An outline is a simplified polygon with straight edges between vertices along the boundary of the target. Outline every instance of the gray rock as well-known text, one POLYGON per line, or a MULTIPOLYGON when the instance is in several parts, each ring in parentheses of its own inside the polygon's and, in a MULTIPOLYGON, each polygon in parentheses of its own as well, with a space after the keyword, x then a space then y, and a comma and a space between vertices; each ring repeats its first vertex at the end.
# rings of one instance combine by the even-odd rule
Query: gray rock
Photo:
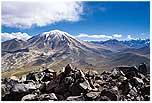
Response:
POLYGON ((118 79, 119 82, 123 82, 124 81, 128 79, 124 76, 120 76, 118 79))
POLYGON ((102 85, 106 84, 106 82, 102 80, 97 80, 94 82, 100 85, 102 85))
POLYGON ((145 75, 147 74, 147 67, 145 63, 141 63, 143 64, 140 64, 138 68, 139 72, 145 75))
POLYGON ((127 95, 132 87, 130 83, 126 80, 124 81, 120 84, 118 88, 121 94, 126 95, 127 95))
POLYGON ((59 101, 65 100, 67 99, 63 96, 65 95, 56 94, 57 97, 59 101))
POLYGON ((94 70, 90 70, 84 75, 88 78, 91 77, 93 79, 97 74, 98 76, 98 72, 94 70))
POLYGON ((42 77, 41 81, 45 82, 53 80, 53 74, 51 73, 44 73, 43 77, 42 77))
POLYGON ((118 101, 116 100, 123 101, 149 101, 150 99, 150 75, 146 74, 143 75, 143 74, 138 71, 136 67, 122 67, 114 68, 112 72, 108 72, 104 71, 101 75, 95 72, 90 71, 85 74, 80 70, 78 69, 74 69, 69 65, 68 64, 60 74, 56 76, 56 74, 54 75, 55 72, 47 69, 43 71, 36 72, 30 73, 26 76, 20 80, 18 78, 14 77, 7 79, 2 79, 1 91, 2 95, 2 100, 7 101, 21 101, 19 100, 28 101, 47 101, 54 101, 59 100, 59 101, 63 100, 72 101, 89 101, 87 100, 94 101, 118 101))
POLYGON ((67 92, 68 92, 69 86, 64 84, 64 83, 59 84, 61 85, 58 84, 54 89, 54 93, 60 94, 63 95, 67 92))
POLYGON ((99 74, 95 76, 95 80, 101 80, 102 79, 100 75, 99 74))
POLYGON ((138 70, 136 66, 127 66, 125 67, 116 67, 117 69, 123 72, 128 79, 132 79, 130 78, 135 77, 138 75, 138 70))
POLYGON ((50 73, 56 73, 54 70, 50 69, 46 68, 48 69, 46 69, 41 72, 50 73))
POLYGON ((53 93, 49 93, 51 94, 41 94, 38 98, 38 100, 42 101, 49 100, 58 100, 55 94, 53 93))
POLYGON ((144 84, 143 80, 137 77, 133 77, 136 81, 138 84, 142 84, 143 85, 144 84))
POLYGON ((85 99, 82 95, 80 96, 70 96, 65 100, 70 101, 84 101, 85 99))
POLYGON ((97 98, 96 101, 111 101, 110 98, 109 98, 106 96, 101 96, 97 98))
POLYGON ((24 97, 20 100, 23 101, 32 101, 37 100, 37 95, 33 94, 30 94, 23 96, 24 97))
POLYGON ((117 69, 115 68, 111 71, 111 75, 114 79, 120 77, 121 76, 121 72, 117 69))
POLYGON ((93 88, 91 88, 89 83, 86 79, 83 83, 79 83, 80 88, 82 88, 84 90, 91 90, 93 88))
POLYGON ((85 97, 86 97, 86 100, 95 100, 100 94, 100 92, 91 92, 87 93, 85 97))
POLYGON ((150 85, 147 85, 145 86, 140 89, 141 93, 141 95, 145 96, 146 95, 150 95, 150 85))
POLYGON ((117 101, 118 99, 117 95, 111 90, 105 89, 102 91, 101 92, 100 96, 104 96, 108 97, 111 101, 117 101))
POLYGON ((64 82, 66 85, 69 85, 73 83, 74 81, 75 80, 71 77, 65 77, 64 82))
POLYGON ((29 90, 29 88, 24 84, 16 84, 16 86, 15 84, 11 90, 11 92, 15 92, 19 93, 24 92, 28 92, 29 90))
POLYGON ((24 92, 29 92, 29 90, 36 90, 37 88, 35 87, 37 86, 31 83, 26 84, 20 83, 21 84, 17 84, 12 87, 11 92, 21 93, 24 92))
POLYGON ((58 86, 58 82, 57 82, 54 80, 50 81, 46 86, 46 90, 47 92, 51 91, 58 86))
POLYGON ((76 84, 74 84, 69 87, 69 91, 71 92, 71 96, 77 96, 82 95, 80 94, 86 91, 81 88, 80 87, 79 85, 75 83, 76 84))
POLYGON ((1 91, 2 97, 4 97, 8 94, 10 94, 11 85, 10 87, 10 85, 2 84, 1 85, 1 91))
POLYGON ((72 67, 69 63, 65 68, 64 73, 67 75, 73 71, 72 67))
POLYGON ((143 80, 137 77, 133 77, 130 81, 131 85, 136 87, 139 86, 137 87, 142 87, 143 84, 144 86, 144 84, 143 80))
POLYGON ((36 77, 36 73, 30 73, 26 76, 26 80, 30 80, 37 81, 36 77))
POLYGON ((19 81, 19 78, 15 76, 11 76, 10 79, 15 81, 19 81))
POLYGON ((136 88, 135 90, 134 88, 130 90, 129 93, 131 97, 135 97, 132 99, 135 100, 138 95, 138 94, 136 90, 136 88))

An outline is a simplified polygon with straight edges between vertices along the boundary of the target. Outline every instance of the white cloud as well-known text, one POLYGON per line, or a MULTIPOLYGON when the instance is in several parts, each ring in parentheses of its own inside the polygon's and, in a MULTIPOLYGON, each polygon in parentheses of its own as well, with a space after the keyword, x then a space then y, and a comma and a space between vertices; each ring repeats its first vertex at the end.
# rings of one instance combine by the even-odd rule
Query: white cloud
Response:
POLYGON ((93 41, 98 40, 98 41, 102 40, 106 40, 111 39, 114 37, 107 35, 90 35, 82 33, 78 34, 80 35, 74 36, 77 38, 81 40, 89 41, 93 41))
POLYGON ((117 38, 121 38, 123 36, 120 34, 113 34, 113 37, 117 38))
POLYGON ((77 21, 79 20, 81 15, 83 12, 83 6, 81 2, 71 1, 67 1, 61 2, 63 1, 57 2, 12 2, 6 1, 8 2, 2 2, 2 25, 3 25, 11 27, 25 28, 29 28, 33 25, 39 26, 43 26, 54 23, 62 21, 71 21, 69 22, 77 21))
POLYGON ((117 39, 121 40, 122 39, 122 35, 120 34, 106 35, 93 35, 81 33, 79 35, 75 36, 77 38, 81 40, 90 41, 103 41, 111 39, 117 39))
POLYGON ((131 35, 129 35, 126 37, 130 40, 134 39, 136 38, 131 37, 131 35))
POLYGON ((16 32, 18 33, 1 33, 1 40, 4 41, 16 38, 18 39, 25 40, 29 39, 31 36, 26 33, 16 32))

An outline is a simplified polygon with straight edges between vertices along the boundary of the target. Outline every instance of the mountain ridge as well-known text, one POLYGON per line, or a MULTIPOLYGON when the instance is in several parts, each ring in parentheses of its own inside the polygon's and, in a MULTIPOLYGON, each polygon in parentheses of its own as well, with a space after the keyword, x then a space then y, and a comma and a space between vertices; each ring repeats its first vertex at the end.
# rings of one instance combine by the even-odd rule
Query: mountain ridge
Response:
MULTIPOLYGON (((37 66, 41 68, 44 64, 51 68, 58 66, 62 67, 69 63, 73 64, 75 66, 83 69, 88 68, 97 68, 99 71, 105 69, 109 69, 109 70, 121 63, 121 58, 118 63, 113 60, 117 60, 120 55, 119 52, 121 53, 122 57, 125 57, 123 61, 125 61, 126 59, 126 66, 128 60, 128 64, 130 64, 130 61, 135 61, 131 59, 134 59, 138 62, 134 62, 139 64, 141 60, 136 59, 136 57, 145 60, 145 62, 149 65, 149 59, 145 59, 141 56, 146 55, 143 53, 142 55, 138 55, 133 52, 133 53, 129 54, 135 58, 131 58, 127 59, 127 53, 122 50, 129 49, 131 49, 126 46, 124 49, 124 45, 117 45, 119 46, 110 45, 112 46, 107 45, 89 42, 90 43, 83 41, 79 40, 71 36, 69 33, 58 30, 53 30, 51 31, 42 33, 35 36, 34 36, 26 41, 23 41, 23 45, 21 42, 20 44, 13 48, 9 48, 10 47, 12 42, 2 42, 3 49, 2 50, 2 61, 2 71, 5 72, 13 70, 17 68, 21 68, 25 66, 26 66, 32 70, 31 66, 37 66), (30 50, 26 52, 22 52, 22 50, 27 49, 30 50), (5 47, 10 49, 7 50, 11 52, 7 52, 6 52, 5 47), (12 52, 13 50, 18 51, 16 52, 12 52), (10 45, 5 45, 8 44, 10 45)), ((115 41, 115 45, 117 44, 117 41, 115 41)))

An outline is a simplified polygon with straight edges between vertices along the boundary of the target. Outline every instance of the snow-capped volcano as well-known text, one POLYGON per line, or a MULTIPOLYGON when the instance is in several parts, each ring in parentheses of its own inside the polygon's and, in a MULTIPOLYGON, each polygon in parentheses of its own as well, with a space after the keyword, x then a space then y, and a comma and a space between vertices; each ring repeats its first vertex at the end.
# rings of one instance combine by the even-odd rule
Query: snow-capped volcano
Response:
MULTIPOLYGON (((63 60, 64 64, 66 64, 65 62, 71 63, 76 65, 79 66, 92 66, 97 64, 96 59, 100 60, 100 62, 106 58, 106 54, 110 52, 112 52, 106 48, 102 46, 97 46, 90 43, 84 42, 77 39, 73 37, 69 33, 58 30, 52 30, 48 32, 47 32, 34 36, 26 41, 26 44, 22 47, 24 48, 28 48, 29 52, 23 52, 11 54, 8 54, 15 58, 12 59, 11 57, 11 60, 15 61, 14 65, 14 66, 11 65, 12 68, 19 67, 19 65, 17 61, 22 61, 20 62, 23 66, 24 64, 31 65, 41 65, 46 62, 50 64, 58 62, 63 60), (22 55, 23 56, 18 56, 18 55, 22 55)), ((3 63, 4 63, 3 67, 7 67, 9 70, 8 66, 10 62, 6 63, 8 59, 8 58, 7 54, 3 56, 3 63)))
POLYGON ((82 41, 77 40, 71 35, 69 33, 58 30, 51 30, 53 31, 45 32, 43 33, 33 37, 28 40, 28 45, 36 47, 40 49, 48 48, 49 49, 55 50, 63 48, 72 47, 73 45, 77 45, 82 41))
POLYGON ((58 68, 59 67, 63 67, 70 63, 71 64, 75 65, 75 67, 84 68, 108 69, 118 65, 125 64, 129 65, 134 64, 136 64, 147 61, 145 62, 149 63, 149 58, 146 57, 150 54, 139 53, 129 52, 119 50, 118 52, 116 48, 120 47, 120 48, 124 47, 124 45, 118 45, 118 41, 114 43, 119 46, 113 46, 112 46, 100 44, 101 45, 82 41, 75 38, 73 36, 66 32, 58 30, 50 30, 52 31, 42 33, 33 37, 22 43, 21 41, 16 43, 17 40, 13 41, 15 40, 6 41, 2 43, 2 54, 3 52, 2 59, 2 71, 10 70, 11 69, 22 68, 23 66, 27 66, 28 68, 32 68, 32 66, 36 66, 40 67, 44 64, 49 64, 48 67, 58 68), (131 57, 139 58, 135 60, 131 57), (12 46, 15 44, 19 44, 21 45, 12 46))
POLYGON ((51 36, 57 36, 61 38, 64 37, 69 36, 73 36, 68 33, 60 30, 55 29, 57 30, 50 30, 52 31, 42 33, 41 36, 45 36, 47 38, 51 36))

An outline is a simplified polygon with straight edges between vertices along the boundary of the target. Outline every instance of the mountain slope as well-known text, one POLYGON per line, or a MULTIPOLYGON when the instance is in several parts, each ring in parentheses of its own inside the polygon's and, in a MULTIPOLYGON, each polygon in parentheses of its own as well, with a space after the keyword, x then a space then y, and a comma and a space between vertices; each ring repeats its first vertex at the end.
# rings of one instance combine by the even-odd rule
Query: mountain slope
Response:
POLYGON ((145 47, 150 45, 150 40, 148 39, 143 40, 139 39, 135 40, 121 41, 119 41, 115 39, 109 39, 111 40, 103 41, 92 41, 92 43, 97 44, 103 45, 108 47, 109 48, 114 49, 112 50, 120 51, 124 50, 125 52, 125 49, 137 49, 145 47))
MULTIPOLYGON (((69 34, 69 33, 58 30, 54 30, 47 32, 34 36, 26 41, 18 41, 17 39, 14 44, 13 40, 7 41, 2 43, 2 53, 5 53, 5 55, 2 55, 2 72, 8 72, 15 71, 15 69, 20 70, 19 68, 24 68, 24 67, 28 68, 28 71, 33 71, 31 70, 38 67, 40 68, 44 67, 44 65, 51 68, 56 69, 63 67, 69 63, 75 66, 76 67, 83 69, 88 68, 93 68, 98 70, 101 71, 105 69, 111 69, 115 66, 120 65, 132 65, 130 64, 136 65, 142 62, 147 62, 145 63, 149 64, 149 58, 140 54, 141 55, 134 53, 136 52, 129 52, 133 49, 129 47, 118 41, 108 41, 101 44, 98 44, 81 41, 75 38, 69 34), (9 45, 13 45, 16 44, 13 48, 9 45), (10 52, 5 52, 4 50, 8 50, 10 52), (128 52, 122 50, 125 50, 128 49, 128 52)), ((24 72, 26 71, 25 69, 24 72)))
MULTIPOLYGON (((26 43, 22 48, 28 48, 29 50, 29 52, 22 52, 10 53, 10 52, 2 57, 2 71, 4 71, 15 68, 25 66, 23 65, 36 66, 40 66, 44 64, 50 64, 54 62, 56 62, 60 60, 70 60, 69 63, 74 64, 80 66, 85 66, 90 65, 95 67, 97 62, 100 62, 105 60, 108 58, 109 54, 112 54, 112 51, 104 46, 98 46, 91 43, 87 43, 82 41, 80 41, 74 38, 69 34, 65 32, 57 30, 53 30, 53 31, 43 33, 35 36, 29 39, 26 43)), ((19 45, 19 47, 14 48, 19 50, 21 49, 19 45)))
POLYGON ((26 43, 26 41, 20 40, 15 38, 15 39, 10 40, 2 42, 2 51, 13 51, 23 48, 26 43))

